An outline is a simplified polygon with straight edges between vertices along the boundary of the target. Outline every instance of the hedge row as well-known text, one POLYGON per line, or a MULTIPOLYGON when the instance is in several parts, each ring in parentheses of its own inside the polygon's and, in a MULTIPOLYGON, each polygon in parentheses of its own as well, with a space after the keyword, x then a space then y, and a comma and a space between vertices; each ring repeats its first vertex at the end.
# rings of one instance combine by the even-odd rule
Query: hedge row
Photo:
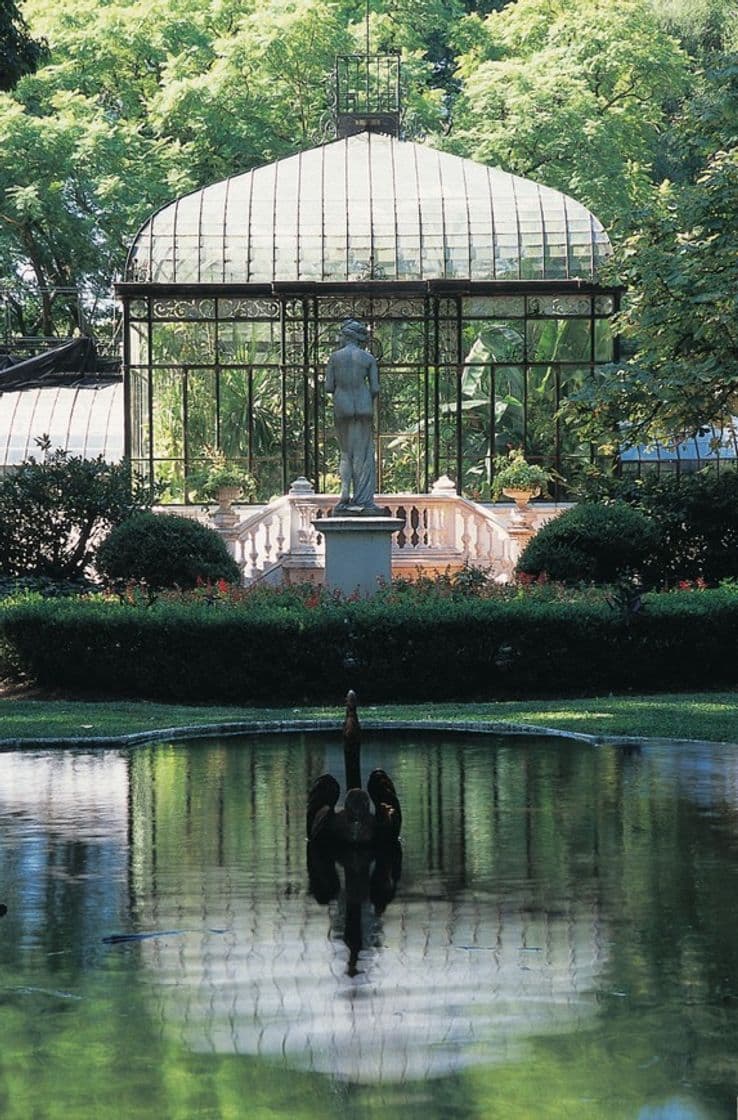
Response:
POLYGON ((263 603, 227 612, 192 604, 158 603, 148 609, 111 602, 76 600, 27 601, 0 609, 0 650, 13 669, 48 687, 75 692, 179 701, 285 705, 334 700, 352 686, 364 702, 500 698, 591 693, 622 690, 655 691, 738 685, 738 592, 726 588, 645 596, 643 609, 630 617, 601 599, 562 600, 523 596, 507 600, 439 599, 331 604, 313 610, 298 604, 279 608, 263 603))

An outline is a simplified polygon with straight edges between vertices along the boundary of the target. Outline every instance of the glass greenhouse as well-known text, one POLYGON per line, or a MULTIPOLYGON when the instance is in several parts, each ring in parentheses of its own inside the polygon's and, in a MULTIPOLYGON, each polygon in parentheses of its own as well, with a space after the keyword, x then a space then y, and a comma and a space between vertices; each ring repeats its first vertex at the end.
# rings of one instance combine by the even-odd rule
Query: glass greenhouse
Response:
POLYGON ((436 478, 447 473, 469 497, 488 498, 495 455, 517 446, 570 480, 591 457, 591 448, 555 419, 559 403, 591 376, 594 365, 614 358, 610 317, 616 309, 617 290, 598 284, 598 269, 610 250, 607 235, 592 213, 562 193, 462 158, 377 132, 362 131, 193 192, 156 212, 136 235, 123 282, 118 285, 125 321, 126 449, 141 473, 164 483, 169 501, 196 501, 209 454, 216 448, 254 473, 261 501, 284 491, 295 477, 305 474, 319 491, 335 489, 339 453, 323 386, 325 365, 345 318, 361 319, 371 327, 371 348, 380 363, 381 387, 376 431, 379 492, 425 492, 436 478))

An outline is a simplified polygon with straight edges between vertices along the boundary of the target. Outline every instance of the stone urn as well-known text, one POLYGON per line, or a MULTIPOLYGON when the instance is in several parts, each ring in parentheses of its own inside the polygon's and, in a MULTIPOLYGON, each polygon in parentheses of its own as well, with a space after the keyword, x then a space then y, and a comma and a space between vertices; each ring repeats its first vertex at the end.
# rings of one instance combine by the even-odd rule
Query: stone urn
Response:
POLYGON ((529 506, 530 501, 540 494, 540 487, 526 488, 502 488, 503 495, 512 499, 515 503, 515 508, 512 512, 510 518, 511 525, 517 528, 529 529, 531 512, 529 506))
POLYGON ((218 487, 216 494, 217 507, 212 516, 216 526, 227 527, 233 525, 238 520, 238 516, 232 509, 232 504, 242 495, 242 487, 235 485, 225 485, 218 487))

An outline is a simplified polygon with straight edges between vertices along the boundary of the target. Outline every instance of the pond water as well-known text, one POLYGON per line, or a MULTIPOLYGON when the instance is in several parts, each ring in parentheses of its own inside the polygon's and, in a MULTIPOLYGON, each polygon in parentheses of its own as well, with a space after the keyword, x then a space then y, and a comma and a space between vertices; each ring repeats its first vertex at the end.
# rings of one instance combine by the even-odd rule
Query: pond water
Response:
POLYGON ((327 769, 343 776, 339 734, 332 738, 281 736, 156 745, 128 750, 0 753, 0 932, 0 1115, 6 1120, 275 1117, 525 1118, 676 1120, 735 1116, 738 1087, 738 753, 731 747, 596 748, 558 740, 366 736, 363 771, 380 764, 393 776, 403 807, 402 854, 383 867, 332 866, 309 885, 303 828, 309 780, 327 769))

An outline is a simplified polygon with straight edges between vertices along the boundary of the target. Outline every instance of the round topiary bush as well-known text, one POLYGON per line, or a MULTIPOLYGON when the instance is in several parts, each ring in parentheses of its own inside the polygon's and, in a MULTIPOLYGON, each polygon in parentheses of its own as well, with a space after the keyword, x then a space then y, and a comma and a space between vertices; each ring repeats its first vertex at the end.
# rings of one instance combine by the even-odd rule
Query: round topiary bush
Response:
POLYGON ((602 584, 612 583, 624 575, 640 573, 648 556, 658 543, 658 530, 649 518, 621 501, 612 504, 582 503, 544 525, 523 551, 517 566, 517 572, 537 577, 545 572, 550 580, 571 584, 583 582, 602 584))
POLYGON ((144 581, 152 589, 178 587, 186 589, 196 586, 199 580, 213 582, 222 579, 234 584, 240 580, 239 569, 219 535, 211 529, 195 521, 175 515, 140 513, 128 519, 112 530, 98 550, 97 567, 100 574, 112 580, 129 580, 144 581))

